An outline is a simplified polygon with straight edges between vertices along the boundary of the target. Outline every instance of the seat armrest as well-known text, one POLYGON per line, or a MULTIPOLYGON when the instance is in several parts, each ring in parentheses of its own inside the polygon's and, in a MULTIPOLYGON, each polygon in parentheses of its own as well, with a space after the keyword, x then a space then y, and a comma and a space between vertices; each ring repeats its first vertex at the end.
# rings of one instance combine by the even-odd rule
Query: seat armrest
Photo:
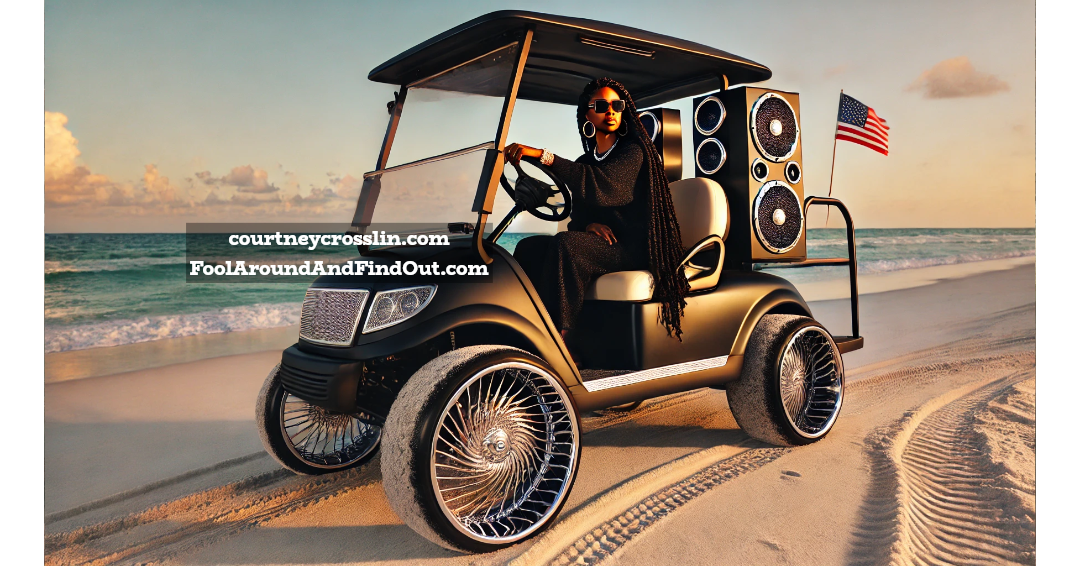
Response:
POLYGON ((681 268, 686 267, 687 279, 690 284, 691 291, 696 291, 714 288, 719 281, 719 277, 724 261, 725 249, 723 240, 720 236, 712 234, 699 241, 686 252, 678 267, 681 268), (717 260, 717 264, 714 268, 698 266, 690 261, 701 251, 719 246, 719 252, 717 260))
POLYGON ((704 250, 718 245, 723 251, 724 243, 720 236, 714 234, 705 237, 688 250, 681 261, 678 267, 686 266, 695 255, 704 250))

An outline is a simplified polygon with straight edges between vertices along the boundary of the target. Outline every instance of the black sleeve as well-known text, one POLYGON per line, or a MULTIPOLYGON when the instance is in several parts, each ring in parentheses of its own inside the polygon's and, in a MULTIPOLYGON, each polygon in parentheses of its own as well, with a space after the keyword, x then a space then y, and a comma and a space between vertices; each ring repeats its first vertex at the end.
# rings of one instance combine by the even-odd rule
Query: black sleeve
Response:
POLYGON ((633 201, 635 185, 643 162, 643 153, 640 146, 634 143, 622 142, 627 145, 597 165, 573 162, 555 155, 551 168, 568 186, 574 200, 584 202, 592 206, 603 207, 623 206, 633 201))

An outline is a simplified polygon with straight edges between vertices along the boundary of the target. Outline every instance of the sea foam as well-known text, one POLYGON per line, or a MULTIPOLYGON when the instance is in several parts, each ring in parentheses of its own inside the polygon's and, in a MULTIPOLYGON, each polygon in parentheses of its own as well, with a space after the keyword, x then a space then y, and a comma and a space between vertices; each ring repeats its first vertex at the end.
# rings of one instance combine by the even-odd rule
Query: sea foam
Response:
POLYGON ((45 331, 45 353, 121 345, 201 334, 208 334, 287 326, 299 323, 301 304, 290 304, 261 304, 224 308, 217 311, 185 314, 145 317, 127 320, 114 320, 67 326, 46 326, 45 331))

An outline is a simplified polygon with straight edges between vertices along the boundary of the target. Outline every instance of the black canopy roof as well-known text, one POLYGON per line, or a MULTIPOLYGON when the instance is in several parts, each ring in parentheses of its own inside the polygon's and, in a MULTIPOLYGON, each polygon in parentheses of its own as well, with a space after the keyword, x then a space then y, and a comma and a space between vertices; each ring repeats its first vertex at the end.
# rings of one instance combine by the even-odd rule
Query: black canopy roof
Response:
POLYGON ((732 84, 752 83, 770 79, 771 71, 763 65, 704 45, 625 26, 592 20, 521 11, 505 10, 486 14, 436 36, 390 59, 370 72, 368 78, 373 81, 399 85, 412 83, 458 65, 521 38, 527 25, 535 26, 534 39, 520 87, 518 98, 575 105, 582 88, 594 78, 606 75, 622 82, 633 95, 638 106, 643 108, 724 88, 723 75, 732 84))

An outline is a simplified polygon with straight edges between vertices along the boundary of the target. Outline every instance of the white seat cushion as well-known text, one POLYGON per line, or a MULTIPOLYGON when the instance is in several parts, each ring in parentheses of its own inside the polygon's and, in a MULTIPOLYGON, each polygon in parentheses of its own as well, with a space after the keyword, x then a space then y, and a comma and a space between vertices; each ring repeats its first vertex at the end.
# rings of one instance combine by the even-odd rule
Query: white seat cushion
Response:
POLYGON ((626 301, 648 301, 652 297, 654 286, 652 274, 646 270, 624 271, 608 273, 599 277, 588 287, 585 298, 593 300, 626 301))

